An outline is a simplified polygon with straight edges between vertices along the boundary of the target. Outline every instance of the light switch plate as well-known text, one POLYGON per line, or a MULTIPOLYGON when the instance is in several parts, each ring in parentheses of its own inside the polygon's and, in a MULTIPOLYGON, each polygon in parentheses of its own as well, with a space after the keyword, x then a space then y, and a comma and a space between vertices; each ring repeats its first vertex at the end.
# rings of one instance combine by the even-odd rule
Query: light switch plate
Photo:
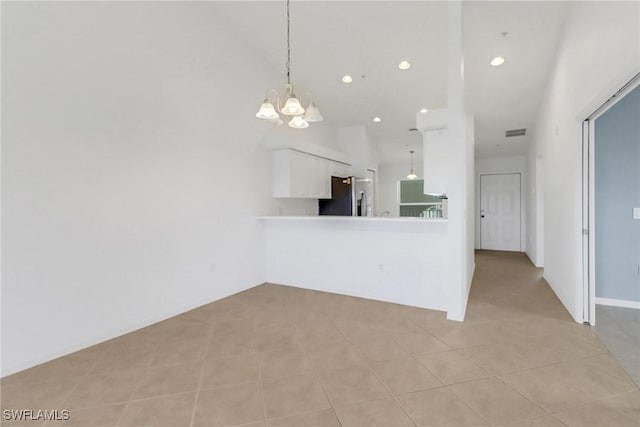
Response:
POLYGON ((633 208, 633 219, 640 219, 640 208, 633 208))

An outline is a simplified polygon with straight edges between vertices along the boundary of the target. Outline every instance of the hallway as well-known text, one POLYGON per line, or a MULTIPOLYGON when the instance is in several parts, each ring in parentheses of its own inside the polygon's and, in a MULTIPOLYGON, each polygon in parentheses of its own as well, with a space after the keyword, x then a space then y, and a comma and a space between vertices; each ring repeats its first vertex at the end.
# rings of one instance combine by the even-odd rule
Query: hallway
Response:
POLYGON ((575 324, 525 254, 483 251, 476 253, 477 266, 465 323, 446 321, 444 313, 363 299, 275 285, 262 285, 140 330, 2 379, 2 409, 69 409, 70 421, 21 423, 30 426, 207 426, 230 425, 265 426, 501 426, 637 426, 640 418, 640 392, 590 328, 575 324))

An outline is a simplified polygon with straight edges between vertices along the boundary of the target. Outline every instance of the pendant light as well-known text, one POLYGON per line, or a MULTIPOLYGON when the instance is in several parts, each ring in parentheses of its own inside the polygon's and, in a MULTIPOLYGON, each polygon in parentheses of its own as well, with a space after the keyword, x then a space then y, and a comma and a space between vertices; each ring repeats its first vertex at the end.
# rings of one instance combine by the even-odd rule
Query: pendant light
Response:
POLYGON ((411 170, 409 175, 407 175, 407 179, 410 180, 414 180, 418 177, 417 176, 414 172, 413 165, 413 160, 414 150, 410 150, 411 166, 411 170))
POLYGON ((285 94, 283 102, 278 92, 274 89, 268 89, 263 102, 260 107, 256 117, 276 124, 282 124, 283 122, 278 113, 288 116, 293 116, 288 124, 291 128, 302 129, 309 127, 309 122, 321 122, 323 118, 309 93, 305 93, 309 98, 309 103, 306 109, 302 107, 302 104, 294 92, 290 76, 291 72, 290 61, 291 54, 290 41, 290 0, 287 0, 286 4, 287 12, 287 60, 286 64, 287 74, 287 83, 285 86, 285 94), (275 94, 275 105, 269 98, 269 94, 275 94))

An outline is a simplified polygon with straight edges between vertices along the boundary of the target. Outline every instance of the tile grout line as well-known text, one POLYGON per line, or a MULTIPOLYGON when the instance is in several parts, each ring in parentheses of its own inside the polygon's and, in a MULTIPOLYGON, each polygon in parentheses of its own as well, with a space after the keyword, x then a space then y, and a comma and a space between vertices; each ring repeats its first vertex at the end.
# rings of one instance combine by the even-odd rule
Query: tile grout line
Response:
MULTIPOLYGON (((595 403, 601 402, 610 398, 619 396, 628 393, 634 393, 633 392, 627 392, 618 394, 602 399, 595 400, 587 402, 584 402, 578 405, 567 408, 548 414, 552 416, 560 421, 555 415, 572 410, 583 407, 591 405, 595 403)), ((633 421, 637 421, 632 417, 622 412, 617 408, 609 408, 625 418, 630 419, 633 421)))
MULTIPOLYGON (((488 424, 489 425, 494 426, 494 423, 490 422, 488 419, 483 416, 475 409, 453 390, 448 386, 445 387, 445 388, 458 399, 459 399, 461 403, 471 410, 474 413, 482 420, 488 424)), ((472 380, 468 382, 475 381, 473 380, 472 380)))
POLYGON ((129 395, 127 400, 125 403, 124 407, 119 416, 115 425, 119 426, 122 421, 123 417, 131 402, 135 393, 138 389, 144 378, 144 377, 148 370, 148 367, 151 362, 151 357, 145 368, 143 368, 139 378, 136 384, 133 389, 129 395))
MULTIPOLYGON (((334 415, 340 426, 342 426, 342 422, 341 422, 335 409, 335 405, 330 398, 322 381, 320 377, 320 374, 315 366, 312 362, 308 352, 304 346, 300 343, 298 343, 300 349, 304 354, 311 368, 313 375, 320 386, 327 401, 334 415)), ((295 321, 293 325, 296 332, 296 339, 298 339, 298 334, 300 331, 296 322, 295 321)), ((326 316, 331 324, 331 319, 325 311, 321 308, 322 313, 326 316)), ((285 305, 285 309, 289 312, 289 308, 285 305)), ((331 325, 336 329, 335 325, 331 325)))
MULTIPOLYGON (((413 422, 415 426, 418 426, 419 424, 409 413, 400 402, 399 397, 394 394, 384 381, 380 378, 378 376, 374 368, 373 370, 374 374, 383 385, 385 386, 395 402, 401 409, 409 419, 413 422)), ((415 358, 413 354, 409 353, 410 357, 418 366, 423 366, 415 358)), ((423 391, 428 390, 435 389, 430 387, 429 389, 417 390, 415 392, 423 391)), ((432 374, 441 384, 442 386, 442 381, 436 376, 432 374)), ((430 371, 427 369, 428 373, 430 371)))
MULTIPOLYGON (((429 390, 444 389, 451 393, 459 399, 461 403, 462 403, 474 413, 482 420, 486 422, 487 424, 492 425, 492 423, 487 420, 452 390, 448 387, 454 384, 447 384, 434 373, 430 369, 424 365, 412 355, 412 356, 418 365, 421 366, 433 375, 442 383, 441 386, 429 389, 421 390, 406 393, 404 394, 417 393, 423 391, 429 390)), ((471 382, 479 379, 472 379, 464 382, 471 382)), ((404 409, 400 403, 398 402, 400 406, 404 409)), ((475 362, 470 361, 474 364, 475 362)), ((415 424, 418 425, 418 423, 415 424)))
MULTIPOLYGON (((547 368, 569 363, 574 363, 588 359, 602 356, 605 352, 601 354, 586 356, 578 358, 555 362, 549 364, 536 366, 521 370, 507 372, 494 375, 488 378, 496 378, 502 383, 510 389, 520 395, 531 403, 541 408, 549 415, 556 414, 571 409, 586 405, 626 393, 637 391, 637 386, 635 390, 628 390, 620 393, 616 393, 602 398, 598 398, 592 397, 583 402, 553 411, 552 410, 548 410, 525 395, 512 385, 504 381, 501 377, 507 375, 519 374, 543 368, 547 368)), ((587 392, 573 384, 562 379, 558 380, 568 386, 579 391, 579 392, 587 394, 587 392)), ((628 383, 623 379, 616 376, 597 367, 592 368, 597 370, 611 377, 628 383)), ((529 419, 538 418, 538 417, 529 418, 529 419)))
MULTIPOLYGON (((488 375, 481 377, 477 378, 473 378, 462 381, 457 382, 449 383, 448 384, 442 379, 426 365, 416 358, 417 363, 426 369, 439 379, 443 384, 446 387, 458 384, 466 383, 478 380, 489 378, 491 377, 491 374, 484 368, 478 364, 462 354, 456 353, 461 357, 467 361, 475 365, 488 375)), ((440 354, 450 352, 454 352, 457 350, 448 350, 441 352, 437 352, 431 353, 428 357, 432 356, 434 354, 440 354)))
MULTIPOLYGON (((373 399, 368 401, 382 400, 387 398, 390 396, 396 404, 414 425, 414 426, 418 426, 418 423, 409 415, 405 409, 400 403, 396 396, 392 393, 390 389, 387 385, 378 375, 371 365, 371 363, 367 358, 363 358, 364 363, 368 365, 371 371, 371 372, 385 389, 389 396, 378 399, 373 399)), ((343 332, 334 324, 338 331, 351 346, 351 341, 347 339, 343 332)), ((363 402, 357 402, 354 404, 365 403, 363 402)), ((333 323, 330 317, 329 316, 329 320, 333 323)), ((408 353, 410 356, 412 354, 408 353)))
MULTIPOLYGON (((335 404, 330 398, 320 377, 320 373, 318 369, 311 363, 313 369, 316 376, 331 407, 340 426, 344 426, 338 415, 335 404)), ((350 343, 340 329, 335 323, 332 319, 332 316, 319 304, 320 308, 322 312, 327 318, 330 324, 334 329, 348 344, 350 343)), ((303 351, 307 351, 303 349, 303 351)))
MULTIPOLYGON (((195 392, 194 401, 191 413, 191 417, 189 425, 191 427, 193 427, 195 422, 196 411, 200 394, 201 386, 203 380, 204 372, 206 361, 206 352, 205 350, 204 359, 201 363, 199 377, 197 386, 195 392)), ((209 330, 207 340, 207 351, 211 344, 210 342, 211 334, 211 330, 209 330)))
MULTIPOLYGON (((512 389, 507 385, 503 382, 497 378, 497 375, 492 377, 485 378, 482 380, 487 380, 496 379, 523 398, 528 402, 537 408, 541 409, 544 414, 540 416, 532 417, 528 417, 523 419, 517 420, 512 421, 511 423, 516 423, 543 416, 549 415, 549 412, 544 409, 516 391, 512 389)), ((490 421, 484 417, 479 414, 470 404, 470 403, 465 400, 464 397, 459 394, 452 388, 449 390, 456 395, 459 399, 477 413, 482 419, 486 421, 491 425, 496 427, 500 425, 500 423, 495 423, 490 421)))
MULTIPOLYGON (((101 355, 93 364, 82 377, 78 377, 81 378, 72 388, 63 401, 61 405, 65 404, 80 385, 85 379, 97 375, 101 374, 96 374, 90 375, 93 370, 105 356, 101 355)), ((116 424, 117 425, 124 412, 126 408, 127 404, 125 402, 125 406, 119 416, 116 424)), ((45 426, 50 423, 47 421, 42 425, 45 426)), ((77 409, 87 409, 87 407, 82 408, 74 408, 77 409)), ((117 402, 112 405, 118 404, 123 402, 117 402)), ((71 415, 71 409, 69 409, 71 415)), ((102 406, 107 406, 106 404, 102 406)))
MULTIPOLYGON (((261 398, 263 419, 265 426, 267 425, 266 402, 264 390, 264 384, 261 371, 260 364, 260 352, 258 352, 255 343, 257 336, 258 331, 256 330, 256 326, 254 323, 254 316, 253 318, 255 308, 253 305, 249 305, 251 313, 251 337, 250 344, 253 351, 253 355, 255 355, 255 359, 256 367, 258 375, 258 380, 261 398)), ((260 334, 264 335, 264 331, 260 334)), ((267 332, 269 329, 267 327, 267 332)))
MULTIPOLYGON (((260 366, 260 353, 256 353, 256 365, 260 387, 261 400, 262 404, 263 419, 265 426, 268 425, 267 421, 266 406, 266 402, 264 390, 264 384, 262 374, 262 370, 260 366)), ((256 350, 252 338, 252 346, 254 347, 254 351, 256 350)), ((253 337, 255 337, 255 328, 254 330, 253 337)), ((253 321, 252 326, 253 328, 253 321)))

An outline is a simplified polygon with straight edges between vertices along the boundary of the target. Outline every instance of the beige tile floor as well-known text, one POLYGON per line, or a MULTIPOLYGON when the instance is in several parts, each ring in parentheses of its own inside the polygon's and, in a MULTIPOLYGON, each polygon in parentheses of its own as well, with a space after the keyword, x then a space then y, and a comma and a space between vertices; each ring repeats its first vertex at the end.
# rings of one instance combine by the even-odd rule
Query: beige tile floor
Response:
POLYGON ((629 375, 636 385, 640 385, 640 310, 627 308, 598 305, 596 307, 596 321, 595 332, 608 349, 629 375))
MULTIPOLYGON (((480 252, 465 323, 447 322, 445 313, 276 285, 259 286, 149 327, 2 379, 2 409, 69 409, 70 422, 46 422, 46 426, 210 426, 233 425, 260 426, 482 426, 495 425, 530 426, 640 426, 640 392, 590 328, 574 323, 536 269, 521 253, 480 252)), ((28 426, 41 426, 45 423, 28 422, 28 426)))

